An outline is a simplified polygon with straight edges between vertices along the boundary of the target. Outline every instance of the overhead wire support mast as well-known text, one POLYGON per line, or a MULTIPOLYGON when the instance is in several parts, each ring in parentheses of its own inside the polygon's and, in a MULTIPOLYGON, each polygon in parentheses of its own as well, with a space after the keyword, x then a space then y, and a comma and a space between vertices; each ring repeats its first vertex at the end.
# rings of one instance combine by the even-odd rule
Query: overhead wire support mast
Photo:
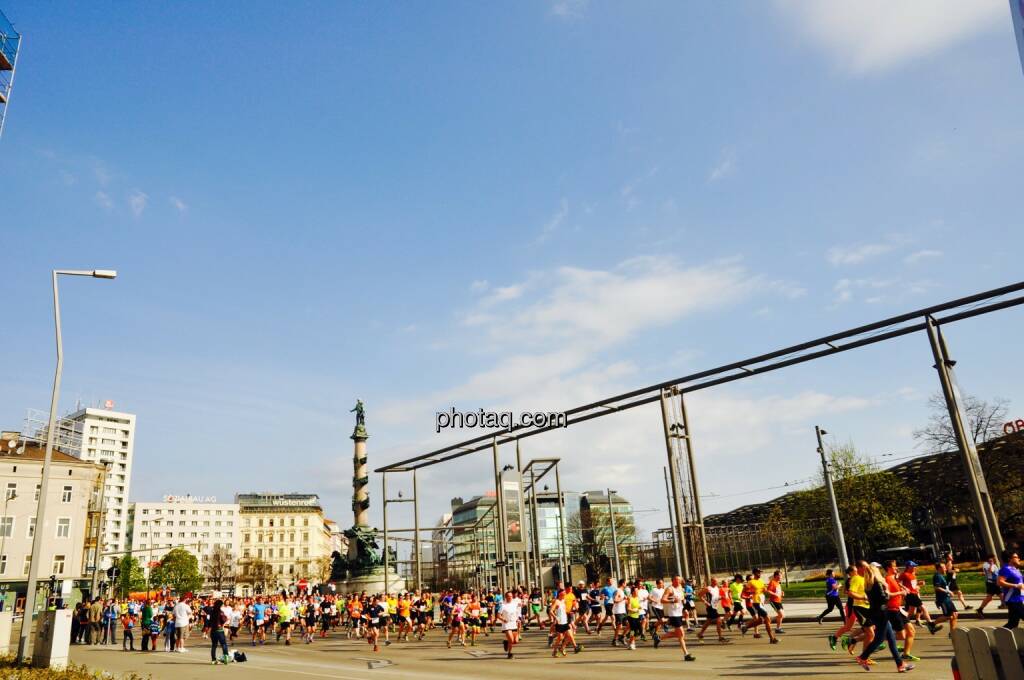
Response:
MULTIPOLYGON (((688 393, 731 382, 926 330, 928 326, 926 319, 931 316, 933 325, 939 326, 1024 304, 1024 294, 1000 301, 996 298, 1024 292, 1024 281, 906 313, 767 353, 637 389, 567 410, 565 426, 583 422, 659 401, 663 389, 678 388, 679 393, 688 393)), ((501 444, 564 427, 560 424, 540 427, 521 425, 483 434, 476 437, 376 469, 376 472, 408 471, 449 461, 492 448, 495 441, 501 444)))

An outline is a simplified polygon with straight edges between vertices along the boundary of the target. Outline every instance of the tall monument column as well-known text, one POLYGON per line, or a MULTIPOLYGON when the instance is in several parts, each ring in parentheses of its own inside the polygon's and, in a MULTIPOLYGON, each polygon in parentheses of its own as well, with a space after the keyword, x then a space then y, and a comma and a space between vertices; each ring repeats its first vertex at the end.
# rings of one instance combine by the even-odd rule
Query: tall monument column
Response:
POLYGON ((365 427, 365 419, 363 403, 358 399, 355 409, 357 422, 351 437, 354 442, 354 466, 352 507, 355 527, 369 527, 368 510, 369 510, 368 471, 366 448, 366 442, 369 436, 365 427))

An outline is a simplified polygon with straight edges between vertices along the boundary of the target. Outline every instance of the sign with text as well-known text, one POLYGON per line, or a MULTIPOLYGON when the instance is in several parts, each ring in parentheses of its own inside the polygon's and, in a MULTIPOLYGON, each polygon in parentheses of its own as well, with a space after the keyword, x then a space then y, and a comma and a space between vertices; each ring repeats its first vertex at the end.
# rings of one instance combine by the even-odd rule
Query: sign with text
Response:
POLYGON ((526 552, 526 544, 524 508, 521 474, 514 470, 506 470, 501 473, 501 491, 502 515, 504 519, 504 532, 507 552, 526 552))

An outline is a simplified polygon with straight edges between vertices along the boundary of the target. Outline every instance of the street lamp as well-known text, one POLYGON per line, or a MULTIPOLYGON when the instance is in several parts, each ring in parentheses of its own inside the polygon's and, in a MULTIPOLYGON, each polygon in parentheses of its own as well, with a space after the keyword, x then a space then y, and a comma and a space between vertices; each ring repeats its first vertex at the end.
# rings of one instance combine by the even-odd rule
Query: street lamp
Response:
POLYGON ((63 356, 58 289, 58 275, 85 276, 103 279, 114 279, 117 273, 112 270, 53 270, 52 275, 56 348, 57 357, 47 432, 47 437, 40 489, 36 512, 37 526, 33 538, 28 584, 26 589, 25 612, 23 618, 17 656, 18 664, 24 660, 29 641, 36 604, 36 594, 38 583, 37 575, 42 553, 43 542, 47 532, 45 512, 47 503, 52 455, 55 433, 57 408, 63 362, 63 356))

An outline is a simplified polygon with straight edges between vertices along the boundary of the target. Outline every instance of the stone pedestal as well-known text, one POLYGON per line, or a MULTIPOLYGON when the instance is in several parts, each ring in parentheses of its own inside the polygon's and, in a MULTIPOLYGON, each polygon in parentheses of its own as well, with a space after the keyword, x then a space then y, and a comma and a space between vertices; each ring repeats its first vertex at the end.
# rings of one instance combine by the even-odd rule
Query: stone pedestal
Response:
MULTIPOLYGON (((360 593, 364 591, 370 595, 385 593, 384 567, 380 566, 367 574, 353 577, 336 585, 339 591, 345 593, 360 593)), ((405 592, 406 588, 405 581, 392 570, 388 578, 387 586, 388 592, 393 593, 405 592)))
POLYGON ((35 636, 33 646, 32 666, 39 668, 48 668, 61 669, 66 668, 68 663, 71 629, 72 611, 67 609, 40 612, 37 619, 35 636))
POLYGON ((12 629, 12 624, 13 612, 9 610, 4 611, 0 611, 0 657, 10 652, 10 645, 12 629))

